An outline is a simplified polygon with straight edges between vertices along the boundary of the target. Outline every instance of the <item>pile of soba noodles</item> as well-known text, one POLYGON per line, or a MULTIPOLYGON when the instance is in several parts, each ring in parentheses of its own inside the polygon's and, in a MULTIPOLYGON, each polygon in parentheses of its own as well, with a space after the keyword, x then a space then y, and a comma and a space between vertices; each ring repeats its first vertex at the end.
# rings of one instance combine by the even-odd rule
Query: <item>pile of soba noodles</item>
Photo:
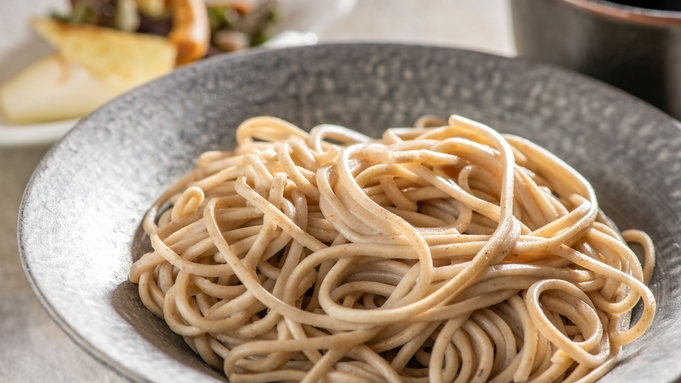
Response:
POLYGON ((308 133, 283 120, 262 116, 247 120, 236 130, 237 149, 203 153, 194 171, 171 186, 153 205, 142 223, 154 249, 133 264, 129 280, 139 284, 140 299, 210 365, 223 370, 230 382, 302 381, 307 382, 555 382, 594 381, 614 366, 622 347, 642 335, 654 320, 655 300, 647 286, 654 267, 654 245, 644 233, 632 230, 620 232, 599 209, 593 188, 581 175, 550 153, 525 139, 501 134, 481 124, 453 115, 447 122, 433 118, 421 118, 414 128, 389 128, 379 140, 336 125, 319 125, 308 133), (630 326, 630 310, 642 300, 641 317, 630 326), (643 265, 627 243, 637 243, 643 246, 643 265))

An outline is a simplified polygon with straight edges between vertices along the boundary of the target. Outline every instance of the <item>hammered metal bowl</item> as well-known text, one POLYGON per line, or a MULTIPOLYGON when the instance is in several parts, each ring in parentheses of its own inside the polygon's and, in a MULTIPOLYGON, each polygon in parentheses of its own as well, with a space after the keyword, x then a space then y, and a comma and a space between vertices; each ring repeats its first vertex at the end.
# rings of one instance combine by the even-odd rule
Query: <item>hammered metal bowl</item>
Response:
POLYGON ((546 65, 447 48, 383 44, 335 44, 267 51, 256 51, 214 59, 179 71, 126 94, 87 117, 49 152, 37 169, 25 193, 20 213, 20 247, 25 271, 45 309, 74 340, 102 362, 134 381, 163 382, 211 382, 227 380, 222 373, 207 366, 165 324, 144 308, 127 276, 130 265, 148 246, 140 228, 141 218, 156 196, 174 180, 188 171, 201 151, 233 147, 235 127, 246 118, 259 115, 276 115, 308 129, 319 123, 337 123, 374 135, 389 127, 410 125, 422 114, 448 115, 454 113, 478 120, 501 131, 525 136, 559 155, 594 183, 603 209, 622 228, 645 229, 655 240, 659 253, 652 288, 660 306, 651 330, 624 350, 624 361, 601 380, 605 382, 674 382, 681 372, 681 303, 681 130, 675 120, 633 97, 589 78, 546 65))

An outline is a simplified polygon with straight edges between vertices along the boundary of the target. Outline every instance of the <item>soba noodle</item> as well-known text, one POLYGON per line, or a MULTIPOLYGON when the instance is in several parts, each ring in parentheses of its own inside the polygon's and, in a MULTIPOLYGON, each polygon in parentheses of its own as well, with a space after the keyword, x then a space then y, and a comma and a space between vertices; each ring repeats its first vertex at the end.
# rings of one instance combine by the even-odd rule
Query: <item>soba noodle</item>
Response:
POLYGON ((550 153, 525 139, 501 134, 481 124, 453 115, 448 122, 426 117, 419 120, 414 128, 389 128, 379 140, 336 125, 318 125, 309 134, 286 121, 262 116, 247 120, 236 130, 237 148, 232 152, 204 152, 195 170, 167 189, 153 205, 142 223, 154 249, 133 264, 129 280, 139 284, 140 299, 210 365, 224 370, 230 382, 316 381, 387 382, 516 382, 595 381, 615 365, 622 347, 641 336, 652 323, 656 302, 648 286, 654 266, 654 246, 646 233, 629 230, 621 233, 599 209, 593 188, 581 175, 550 153), (642 300, 641 317, 630 327, 630 311, 642 300), (643 265, 627 244, 638 243, 643 247, 643 265))

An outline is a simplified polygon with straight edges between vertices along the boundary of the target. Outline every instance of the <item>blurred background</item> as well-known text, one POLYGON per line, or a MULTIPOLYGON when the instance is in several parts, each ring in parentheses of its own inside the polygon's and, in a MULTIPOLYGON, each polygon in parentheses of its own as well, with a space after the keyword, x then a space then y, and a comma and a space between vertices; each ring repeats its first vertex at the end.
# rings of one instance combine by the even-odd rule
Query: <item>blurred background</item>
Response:
POLYGON ((359 0, 350 16, 345 18, 334 25, 320 38, 321 41, 350 40, 385 41, 396 41, 435 44, 474 50, 506 56, 514 56, 515 52, 509 4, 506 0, 441 0, 425 1, 359 0))

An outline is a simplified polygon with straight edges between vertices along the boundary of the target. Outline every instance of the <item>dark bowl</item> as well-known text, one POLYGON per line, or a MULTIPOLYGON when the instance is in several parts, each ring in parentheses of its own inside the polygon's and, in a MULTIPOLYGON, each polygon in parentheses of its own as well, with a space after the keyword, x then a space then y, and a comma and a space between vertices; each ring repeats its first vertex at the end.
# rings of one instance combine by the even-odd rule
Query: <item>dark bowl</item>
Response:
POLYGON ((522 57, 558 65, 589 75, 627 91, 663 110, 681 120, 681 89, 678 85, 681 75, 681 2, 674 0, 509 0, 513 22, 514 37, 518 55, 522 57), (637 7, 623 4, 637 4, 637 7))
POLYGON ((448 115, 454 113, 474 119, 500 130, 529 138, 564 158, 594 184, 603 209, 622 228, 645 229, 655 241, 659 254, 651 288, 658 300, 658 313, 650 331, 625 349, 623 361, 602 382, 673 382, 681 375, 681 286, 681 131, 676 121, 652 107, 620 91, 580 75, 544 65, 454 49, 420 46, 381 44, 337 44, 248 53, 215 59, 185 69, 128 93, 89 116, 53 148, 38 167, 28 187, 22 203, 19 226, 20 248, 25 270, 39 299, 56 322, 79 344, 105 364, 132 380, 160 382, 205 382, 226 380, 221 373, 205 365, 167 326, 144 308, 132 283, 128 282, 128 268, 146 245, 139 226, 144 212, 163 189, 193 166, 196 157, 205 150, 230 148, 234 143, 234 128, 244 119, 258 115, 272 115, 287 119, 307 129, 319 123, 336 123, 376 135, 387 127, 411 125, 422 114, 448 115))

